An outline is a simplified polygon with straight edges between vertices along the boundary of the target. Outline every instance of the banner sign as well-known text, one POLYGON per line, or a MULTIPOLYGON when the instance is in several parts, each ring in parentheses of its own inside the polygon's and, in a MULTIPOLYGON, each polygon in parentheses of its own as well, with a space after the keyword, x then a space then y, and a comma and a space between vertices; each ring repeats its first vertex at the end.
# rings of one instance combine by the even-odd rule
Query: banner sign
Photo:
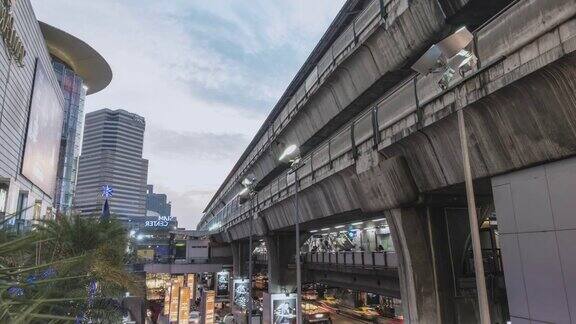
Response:
POLYGON ((162 312, 164 316, 168 316, 169 315, 170 303, 171 290, 171 286, 168 286, 165 291, 164 302, 163 312, 162 312))
POLYGON ((178 316, 178 324, 188 324, 189 322, 190 299, 190 288, 188 287, 180 287, 179 299, 178 316))
POLYGON ((249 298, 249 279, 244 279, 238 278, 233 280, 233 291, 232 289, 233 297, 233 303, 242 309, 246 309, 248 304, 249 298))
POLYGON ((192 273, 191 274, 187 274, 186 283, 186 285, 189 289, 190 287, 190 300, 193 301, 196 299, 196 288, 197 290, 196 274, 192 273))
POLYGON ((202 301, 202 306, 203 314, 201 323, 204 324, 214 324, 215 322, 214 310, 215 304, 215 291, 211 290, 209 291, 205 291, 203 292, 202 301))
POLYGON ((178 321, 179 304, 180 286, 181 285, 176 284, 172 284, 171 288, 170 299, 169 321, 174 322, 178 321))

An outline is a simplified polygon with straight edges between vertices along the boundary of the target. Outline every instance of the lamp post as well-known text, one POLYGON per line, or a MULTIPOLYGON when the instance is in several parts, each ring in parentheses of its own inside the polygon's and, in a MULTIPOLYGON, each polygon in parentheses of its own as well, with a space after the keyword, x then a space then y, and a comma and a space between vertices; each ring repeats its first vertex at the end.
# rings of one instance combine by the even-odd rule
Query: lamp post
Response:
POLYGON ((295 225, 296 257, 295 256, 296 267, 297 300, 296 304, 297 324, 302 323, 301 298, 302 295, 301 274, 300 245, 300 234, 299 225, 300 221, 299 210, 299 202, 298 198, 299 182, 298 176, 296 171, 300 165, 301 160, 299 147, 295 145, 288 145, 278 160, 284 163, 289 163, 291 171, 294 175, 295 179, 295 225))
MULTIPOLYGON (((476 56, 465 48, 473 41, 474 36, 466 27, 462 27, 430 48, 411 68, 425 76, 430 73, 442 73, 441 79, 438 84, 443 91, 448 88, 457 70, 463 78, 466 73, 474 69, 478 62, 476 56)), ((481 324, 490 324, 490 312, 484 270, 476 209, 475 198, 466 129, 463 110, 457 110, 458 128, 461 146, 463 167, 466 192, 473 253, 478 302, 481 324)))
POLYGON ((256 179, 254 175, 251 174, 244 178, 241 183, 245 188, 239 193, 239 200, 241 204, 247 200, 249 200, 250 204, 249 209, 249 219, 250 217, 249 226, 249 266, 248 279, 249 283, 248 296, 248 324, 252 324, 252 312, 253 308, 252 287, 253 263, 252 257, 253 249, 253 198, 256 193, 254 189, 256 181, 256 179))

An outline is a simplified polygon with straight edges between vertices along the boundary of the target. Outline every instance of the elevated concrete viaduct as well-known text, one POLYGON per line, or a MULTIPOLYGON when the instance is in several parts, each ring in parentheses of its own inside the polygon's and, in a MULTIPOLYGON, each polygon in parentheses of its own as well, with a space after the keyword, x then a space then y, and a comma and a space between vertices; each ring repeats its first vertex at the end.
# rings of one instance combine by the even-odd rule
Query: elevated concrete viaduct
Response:
MULTIPOLYGON (((576 268, 568 247, 576 243, 576 222, 571 208, 576 206, 569 193, 576 182, 576 75, 576 2, 572 0, 466 1, 392 1, 349 1, 330 29, 283 98, 207 208, 199 228, 210 229, 231 243, 246 240, 253 215, 253 234, 266 240, 271 293, 295 285, 289 264, 294 260, 294 194, 294 182, 298 179, 302 230, 383 216, 388 219, 398 258, 398 286, 407 323, 469 323, 477 321, 474 285, 467 267, 469 244, 461 152, 456 111, 464 111, 481 227, 497 219, 498 229, 490 234, 491 251, 486 251, 485 262, 494 265, 487 274, 493 322, 512 321, 568 323, 576 322, 576 291, 570 283, 576 281, 576 268), (439 74, 417 75, 408 68, 430 46, 462 24, 468 25, 475 38, 469 49, 478 57, 478 65, 464 76, 457 76, 444 91, 438 87, 439 74), (283 148, 293 142, 303 147, 302 166, 294 173, 287 172, 276 160, 283 148), (247 204, 239 205, 236 198, 243 175, 253 172, 260 180, 252 211, 247 204)), ((333 280, 343 282, 358 274, 342 268, 333 280)))

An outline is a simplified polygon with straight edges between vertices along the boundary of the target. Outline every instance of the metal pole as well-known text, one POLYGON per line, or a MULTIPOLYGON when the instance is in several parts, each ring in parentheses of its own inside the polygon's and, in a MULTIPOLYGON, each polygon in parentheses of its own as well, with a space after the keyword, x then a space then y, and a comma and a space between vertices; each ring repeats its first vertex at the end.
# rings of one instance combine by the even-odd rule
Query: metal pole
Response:
POLYGON ((482 256, 477 216, 476 207, 469 156, 469 152, 464 117, 462 109, 457 111, 460 140, 462 151, 463 166, 464 172, 470 228, 471 234, 474 263, 475 275, 477 290, 480 318, 482 324, 490 324, 490 316, 485 277, 482 256))
POLYGON ((249 232, 249 270, 248 277, 249 285, 248 308, 248 324, 252 324, 252 311, 253 307, 252 292, 252 279, 253 263, 252 259, 253 247, 252 249, 253 240, 252 235, 253 237, 253 196, 250 192, 250 206, 249 215, 250 219, 249 226, 250 227, 249 232))
POLYGON ((297 324, 302 324, 301 307, 301 297, 302 293, 301 280, 301 271, 300 248, 300 234, 299 225, 300 221, 299 216, 299 202, 298 198, 299 182, 297 173, 296 168, 293 167, 292 170, 295 176, 295 227, 296 235, 295 239, 296 243, 296 273, 297 295, 297 303, 296 307, 297 315, 297 324))

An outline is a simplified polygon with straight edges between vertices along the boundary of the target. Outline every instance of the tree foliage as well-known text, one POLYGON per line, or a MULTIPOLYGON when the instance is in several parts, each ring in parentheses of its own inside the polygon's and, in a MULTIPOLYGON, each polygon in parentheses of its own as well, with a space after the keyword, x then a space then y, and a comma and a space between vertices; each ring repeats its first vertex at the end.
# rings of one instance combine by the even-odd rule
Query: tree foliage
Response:
POLYGON ((0 229, 0 323, 64 323, 73 322, 118 323, 122 315, 119 301, 126 291, 139 296, 141 285, 136 278, 125 270, 125 250, 128 242, 126 232, 116 220, 100 220, 95 217, 85 217, 73 216, 65 218, 40 222, 33 231, 19 235, 0 229))

